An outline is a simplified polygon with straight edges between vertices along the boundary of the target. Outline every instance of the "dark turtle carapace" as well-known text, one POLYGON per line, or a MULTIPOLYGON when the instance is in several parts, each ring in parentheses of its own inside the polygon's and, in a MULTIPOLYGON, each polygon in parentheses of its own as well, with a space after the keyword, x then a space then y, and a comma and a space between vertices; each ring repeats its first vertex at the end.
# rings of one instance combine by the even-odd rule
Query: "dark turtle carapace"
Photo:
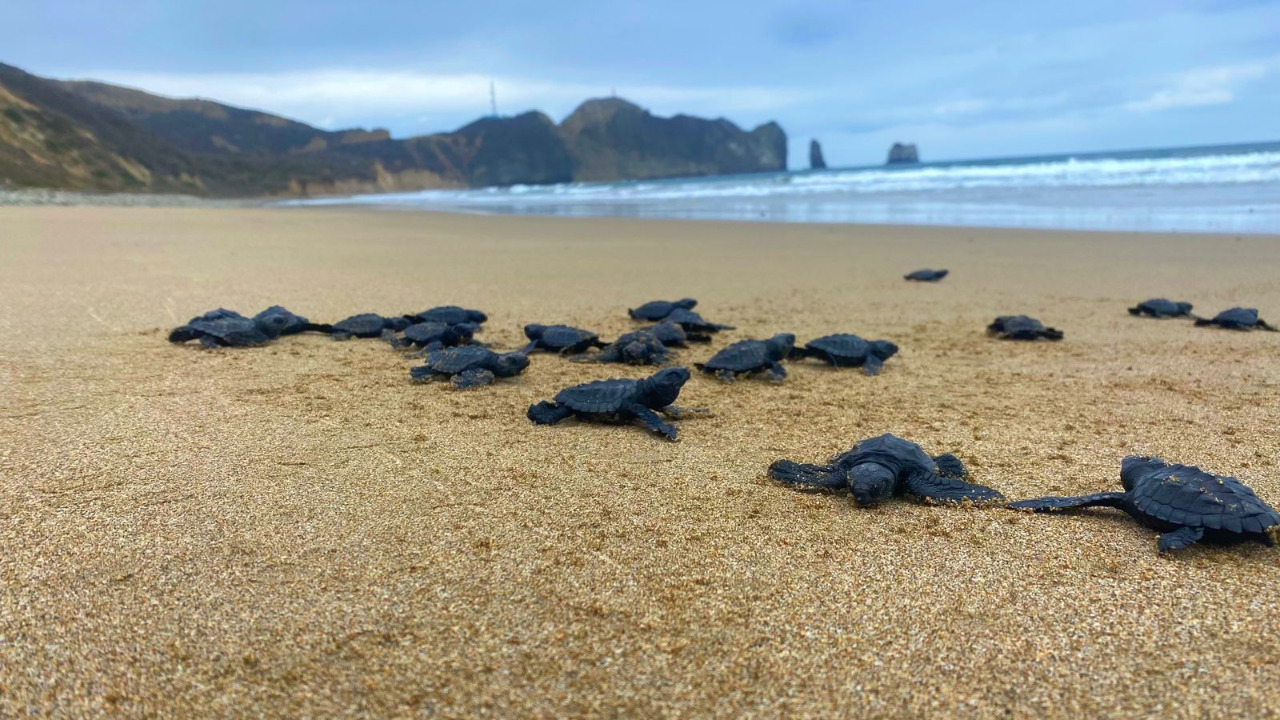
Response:
POLYGON ((1064 337, 1064 333, 1054 328, 1044 326, 1039 320, 1023 315, 1015 316, 998 316, 987 328, 987 334, 1006 340, 1019 340, 1030 341, 1042 338, 1055 341, 1060 340, 1064 337))
POLYGON ((658 413, 677 420, 686 412, 672 405, 690 376, 686 368, 667 368, 645 379, 613 379, 591 382, 562 390, 555 396, 554 401, 543 401, 530 406, 526 416, 538 425, 552 425, 571 417, 591 421, 613 423, 627 423, 638 419, 650 430, 663 435, 672 442, 678 438, 676 428, 661 418, 658 413))
POLYGON ((530 341, 521 351, 528 353, 537 350, 542 350, 561 353, 582 353, 593 347, 602 347, 606 344, 601 341, 596 333, 565 325, 553 325, 529 324, 524 327, 524 333, 530 341))
POLYGON ((1259 318, 1258 309, 1237 307, 1221 312, 1211 319, 1197 318, 1195 322, 1196 326, 1215 326, 1228 329, 1247 331, 1247 330, 1260 329, 1275 332, 1280 329, 1259 318))
POLYGON ((640 330, 621 335, 614 342, 607 345, 597 354, 589 359, 594 362, 639 365, 662 365, 670 361, 670 353, 665 343, 661 341, 655 333, 647 330, 640 330))
POLYGON ((439 322, 451 324, 470 323, 481 325, 487 321, 488 317, 485 313, 479 310, 462 308, 458 306, 438 306, 415 314, 404 316, 414 322, 439 322))
POLYGON ((898 352, 898 345, 886 340, 868 341, 856 335, 848 334, 833 334, 810 341, 804 347, 792 349, 791 358, 815 358, 826 362, 838 368, 847 367, 863 367, 864 374, 874 375, 879 373, 885 361, 898 352))
POLYGON ((711 334, 724 330, 733 330, 734 326, 709 322, 698 313, 685 308, 677 308, 665 317, 665 321, 677 324, 686 332, 688 340, 698 342, 709 341, 711 334))
POLYGON ((1190 317, 1193 305, 1187 302, 1177 302, 1162 298, 1154 298, 1139 303, 1135 306, 1128 309, 1129 314, 1136 316, 1145 316, 1157 318, 1190 317))
POLYGON ((425 365, 411 369, 410 374, 413 381, 427 381, 437 379, 450 379, 455 388, 462 389, 477 387, 491 383, 497 378, 514 377, 530 365, 528 356, 522 352, 498 353, 478 345, 468 345, 460 347, 439 349, 428 353, 425 365))
POLYGON ((422 348, 427 351, 448 347, 466 345, 472 341, 475 333, 479 331, 481 326, 474 323, 461 323, 453 324, 438 322, 417 322, 403 329, 403 337, 397 336, 394 331, 388 329, 383 331, 383 335, 395 347, 399 348, 412 346, 422 348))
POLYGON ((384 331, 399 332, 403 330, 411 324, 410 320, 404 317, 391 317, 383 316, 372 313, 364 313, 351 316, 329 326, 334 340, 347 340, 351 338, 378 338, 383 336, 384 331))
POLYGON ((688 342, 709 342, 711 337, 704 335, 698 335, 692 338, 686 333, 683 327, 676 323, 668 321, 639 329, 651 333, 667 347, 687 347, 688 342))
POLYGON ((665 320, 675 309, 691 309, 697 305, 697 300, 692 298, 686 298, 674 301, 650 301, 628 311, 630 317, 637 320, 660 321, 665 320))
POLYGON ((858 506, 872 506, 896 494, 905 494, 930 502, 961 504, 967 501, 974 503, 1004 499, 1001 493, 991 488, 966 481, 967 471, 960 459, 950 454, 931 457, 918 445, 889 434, 861 441, 848 451, 835 456, 827 465, 802 464, 787 460, 776 461, 769 468, 770 477, 796 489, 827 491, 850 490, 858 506))
POLYGON ((1119 508, 1145 525, 1161 531, 1157 545, 1160 552, 1182 549, 1202 539, 1217 542, 1231 542, 1254 540, 1272 546, 1274 528, 1280 524, 1280 514, 1236 478, 1211 474, 1193 466, 1166 463, 1158 458, 1131 456, 1122 460, 1121 481, 1126 492, 1108 492, 1076 497, 1047 497, 1010 503, 1009 508, 1046 512, 1098 506, 1119 508))
POLYGON ((926 282, 937 282, 946 277, 949 271, 945 269, 920 269, 904 275, 904 279, 909 281, 926 282))
POLYGON ((789 333, 776 335, 767 340, 744 340, 732 344, 717 353, 705 363, 695 364, 696 369, 712 374, 725 381, 733 381, 738 375, 765 372, 770 380, 780 381, 786 378, 786 371, 780 362, 789 357, 794 347, 795 336, 789 333))
POLYGON ((230 347, 246 347, 264 344, 280 336, 290 325, 290 318, 296 318, 291 314, 267 313, 249 319, 237 312, 223 308, 218 308, 191 319, 187 323, 172 330, 168 337, 171 343, 182 343, 197 340, 207 348, 230 347))
POLYGON ((254 322, 275 322, 271 319, 278 317, 283 320, 283 327, 280 336, 296 334, 309 331, 329 332, 329 326, 311 323, 307 318, 293 313, 281 306, 275 305, 267 308, 253 317, 254 322))

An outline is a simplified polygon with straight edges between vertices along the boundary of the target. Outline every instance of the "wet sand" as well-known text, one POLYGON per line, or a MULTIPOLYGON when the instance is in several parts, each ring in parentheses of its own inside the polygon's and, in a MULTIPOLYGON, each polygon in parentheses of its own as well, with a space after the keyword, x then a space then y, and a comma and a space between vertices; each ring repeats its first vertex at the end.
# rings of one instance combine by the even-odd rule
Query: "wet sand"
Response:
POLYGON ((1280 715, 1280 551, 1256 545, 1193 548, 1169 558, 1156 555, 1155 534, 1111 510, 1061 516, 924 506, 903 500, 858 510, 847 496, 798 494, 765 479, 772 459, 823 460, 862 438, 890 431, 967 461, 976 480, 1016 497, 1115 489, 1123 454, 1155 454, 1237 476, 1280 505, 1280 334, 1218 331, 1128 316, 1124 307, 1153 295, 1191 301, 1205 314, 1242 303, 1280 321, 1280 238, 1053 233, 1036 231, 507 218, 339 210, 0 208, 0 574, 0 716, 541 717, 920 717, 1271 717, 1280 715), (490 312, 483 340, 510 349, 527 321, 574 323, 610 336, 632 328, 624 310, 647 299, 689 295, 707 318, 740 328, 680 357, 693 363, 733 340, 792 331, 803 339, 843 330, 901 345, 880 377, 794 362, 785 384, 693 378, 679 400, 715 414, 680 422, 680 443, 665 443, 637 427, 531 426, 524 409, 570 383, 647 371, 535 357, 526 375, 469 393, 408 384, 410 362, 381 342, 291 336, 265 348, 210 352, 166 343, 167 329, 218 305, 250 313, 275 302, 320 321, 365 311, 399 313, 452 302, 490 312), (1061 344, 989 341, 982 328, 998 313, 1028 313, 1067 332, 1061 344), (926 265, 952 269, 939 285, 904 283, 901 274, 926 265))

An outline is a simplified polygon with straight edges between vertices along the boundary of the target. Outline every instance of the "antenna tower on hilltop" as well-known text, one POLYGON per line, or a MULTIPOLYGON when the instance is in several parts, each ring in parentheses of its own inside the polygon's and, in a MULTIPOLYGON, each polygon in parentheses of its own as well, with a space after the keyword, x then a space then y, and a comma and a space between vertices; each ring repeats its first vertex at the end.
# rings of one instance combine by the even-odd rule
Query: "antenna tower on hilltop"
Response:
POLYGON ((496 94, 495 83, 491 79, 490 86, 491 114, 493 117, 497 117, 498 113, 496 101, 496 94))

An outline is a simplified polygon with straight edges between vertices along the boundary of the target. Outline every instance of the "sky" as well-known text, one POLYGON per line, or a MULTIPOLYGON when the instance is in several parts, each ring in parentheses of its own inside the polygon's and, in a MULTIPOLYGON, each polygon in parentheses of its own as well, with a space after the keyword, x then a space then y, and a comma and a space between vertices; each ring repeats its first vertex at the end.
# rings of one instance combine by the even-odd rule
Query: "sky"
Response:
POLYGON ((791 168, 807 167, 809 139, 821 140, 829 165, 846 166, 882 162, 893 141, 917 142, 924 161, 1272 140, 1280 140, 1280 0, 1076 0, 1072 2, 969 0, 879 0, 770 2, 737 0, 612 2, 577 0, 364 1, 0 0, 0 61, 49 77, 105 80, 177 97, 197 96, 285 115, 323 128, 384 127, 399 137, 451 130, 489 112, 489 83, 493 81, 500 115, 540 109, 559 121, 584 99, 616 93, 660 115, 682 113, 727 118, 746 128, 774 119, 789 133, 791 168))

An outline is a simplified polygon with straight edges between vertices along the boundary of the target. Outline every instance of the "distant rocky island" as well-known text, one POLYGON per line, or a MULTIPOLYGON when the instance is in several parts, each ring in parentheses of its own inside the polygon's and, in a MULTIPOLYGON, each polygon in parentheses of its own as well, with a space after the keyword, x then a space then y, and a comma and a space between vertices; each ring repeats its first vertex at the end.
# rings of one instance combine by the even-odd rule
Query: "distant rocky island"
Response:
POLYGON ((817 139, 812 139, 810 144, 809 155, 810 169, 826 169, 827 165, 825 161, 820 143, 817 139))
POLYGON ((559 124, 540 111, 510 117, 485 117, 452 132, 393 140, 386 129, 326 131, 285 118, 201 99, 175 99, 99 82, 50 80, 0 63, 0 187, 36 187, 100 192, 181 193, 213 197, 298 196, 587 181, 602 181, 785 171, 788 139, 778 123, 769 122, 747 132, 726 119, 711 120, 682 115, 663 119, 621 98, 587 100, 559 124))
POLYGON ((886 164, 890 165, 899 164, 911 164, 920 162, 917 148, 915 144, 898 143, 894 143, 889 152, 886 164))

